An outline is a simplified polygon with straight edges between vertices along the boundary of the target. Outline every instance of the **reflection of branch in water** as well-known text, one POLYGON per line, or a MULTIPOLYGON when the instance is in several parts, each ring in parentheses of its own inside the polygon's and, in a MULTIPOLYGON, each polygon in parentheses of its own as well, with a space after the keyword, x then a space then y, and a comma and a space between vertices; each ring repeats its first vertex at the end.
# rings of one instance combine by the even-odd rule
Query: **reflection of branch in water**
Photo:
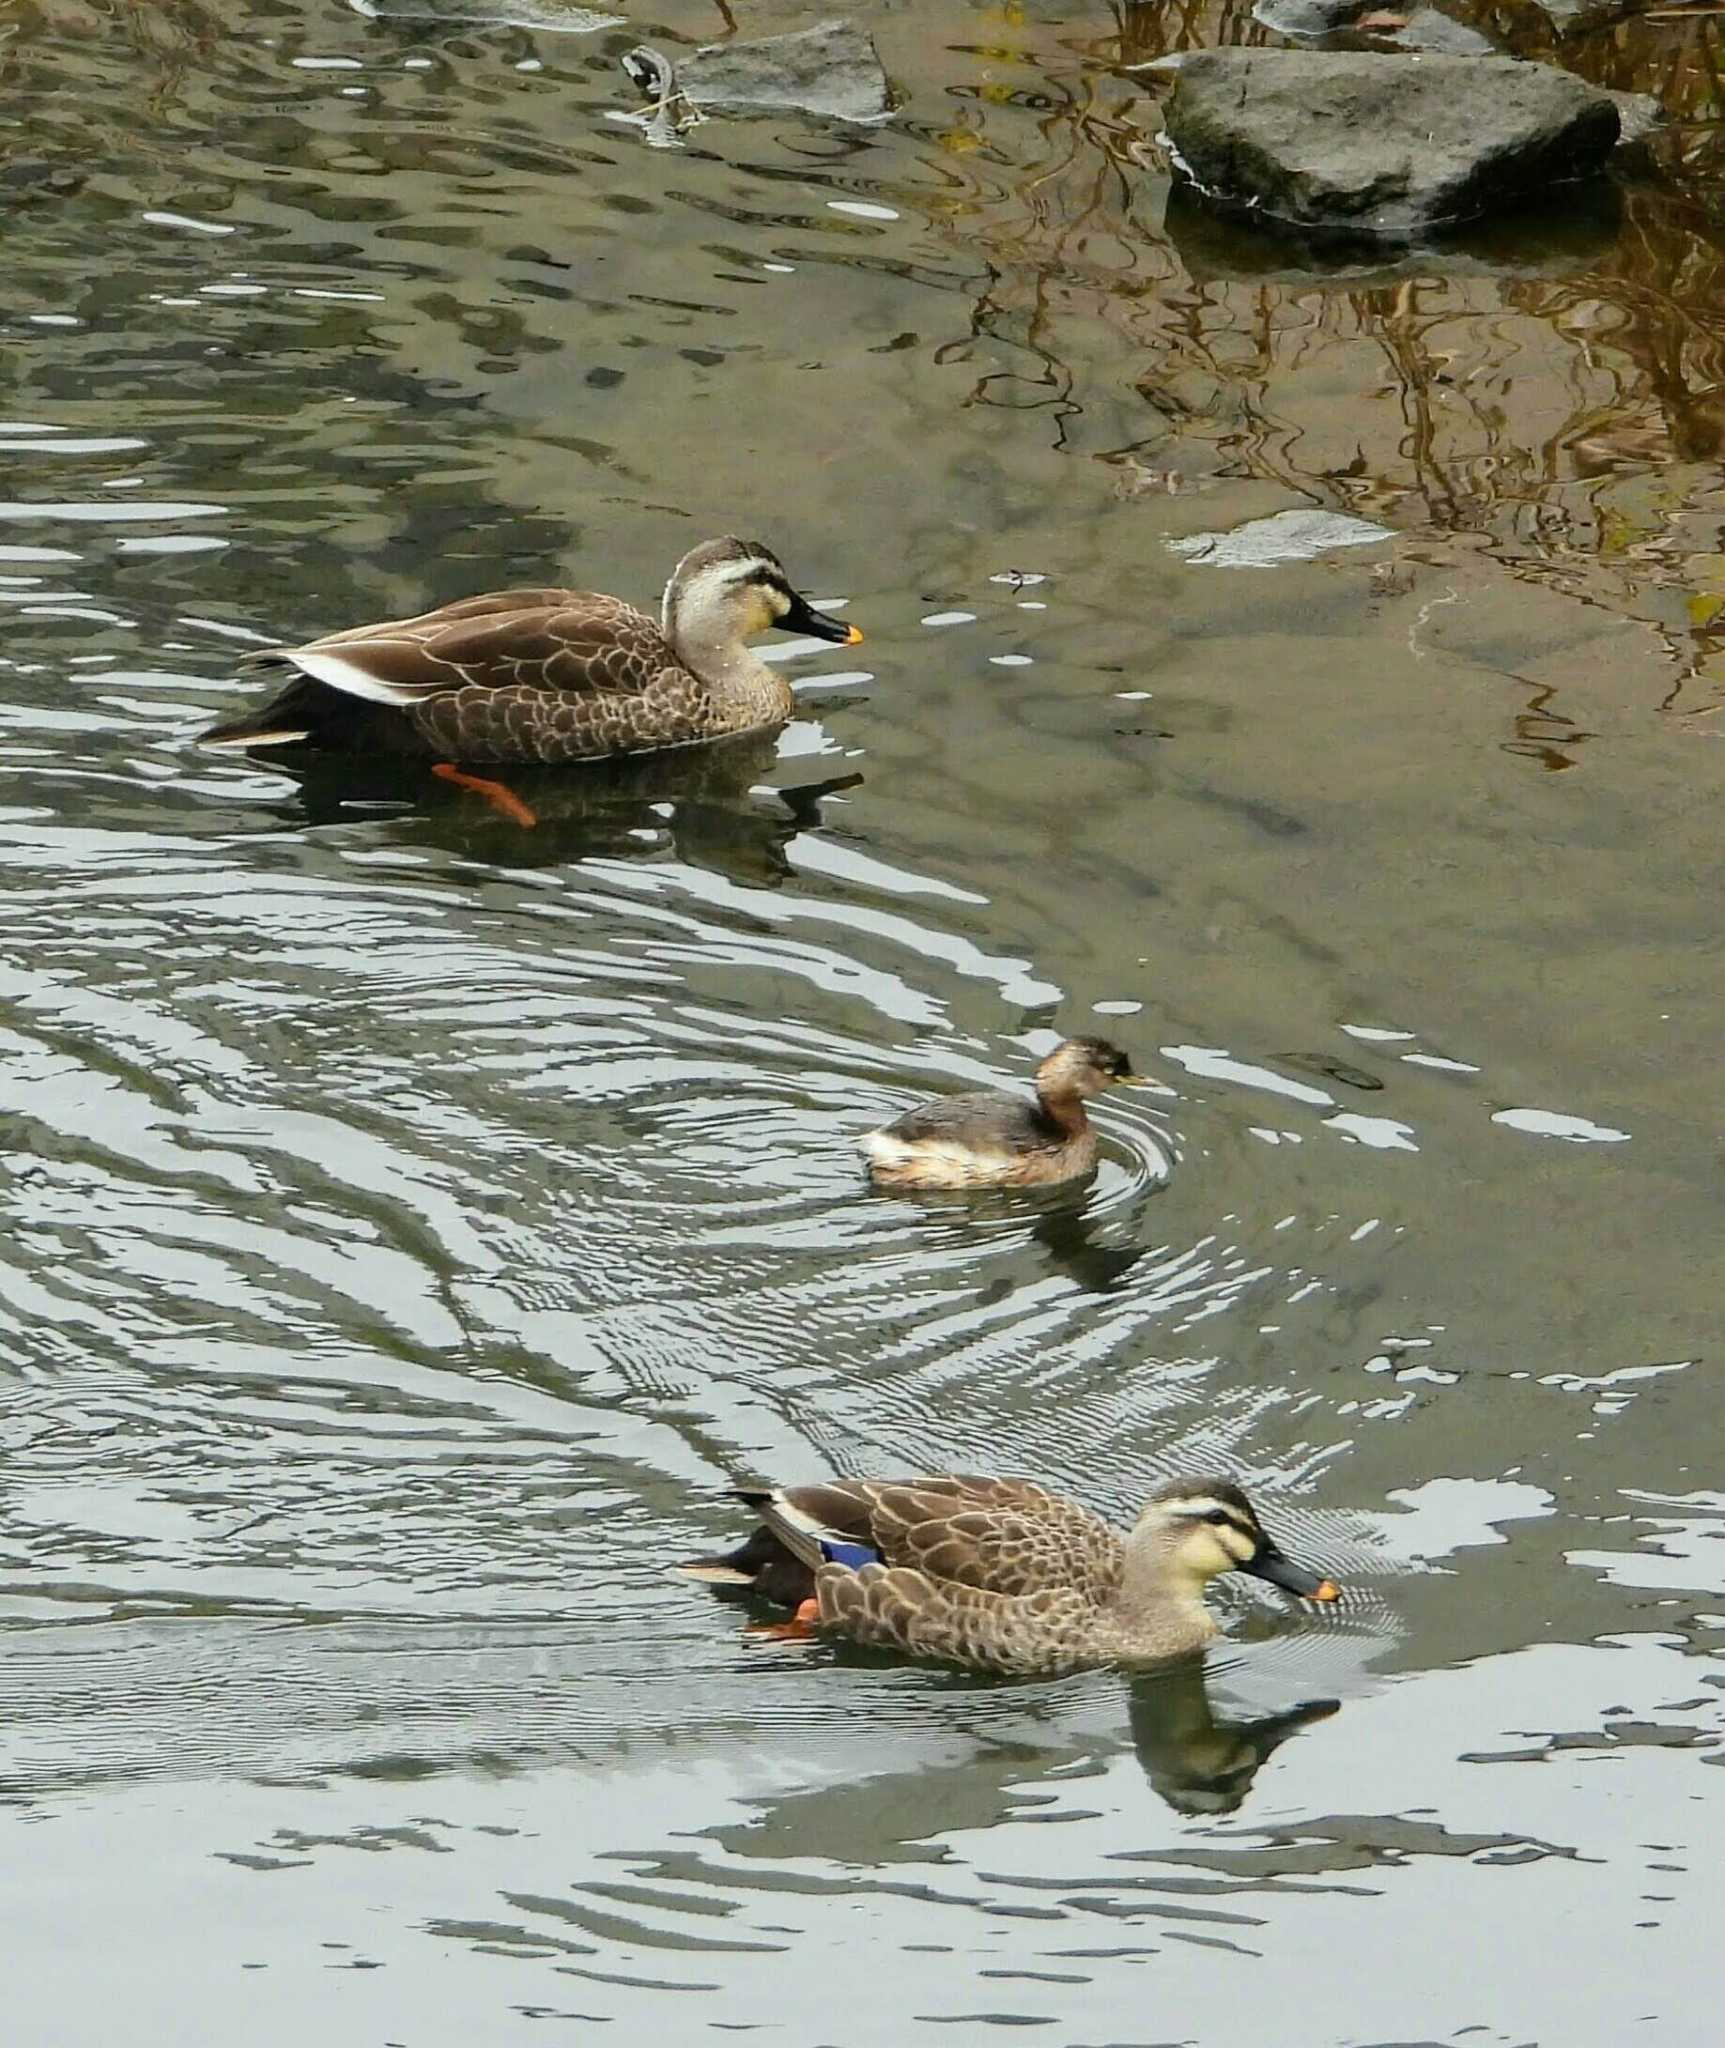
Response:
POLYGON ((1511 722, 1516 738, 1503 744, 1503 751, 1536 759, 1550 771, 1561 772, 1576 765, 1572 752, 1566 754, 1565 749, 1577 750, 1598 733, 1580 728, 1565 715, 1550 708, 1557 693, 1556 686, 1535 684, 1523 677, 1512 678, 1525 684, 1531 693, 1527 703, 1511 722))
MULTIPOLYGON (((1041 368, 1027 376, 1011 370, 993 370, 977 380, 970 402, 1052 412, 1058 423, 1053 446, 1067 447, 1067 422, 1084 408, 1076 394, 1077 376, 1063 349, 1062 321, 1069 315, 1120 325, 1120 314, 1162 256, 1158 244, 1128 229, 1127 218, 1141 183, 1132 153, 1138 131, 1100 97, 1113 86, 1090 65, 1080 61, 1069 75, 1042 64, 1037 90, 1005 89, 986 74, 982 83, 949 89, 971 112, 959 128, 945 127, 930 138, 944 146, 961 133, 967 145, 964 203, 933 208, 986 252, 989 287, 974 304, 969 340, 985 339, 1033 354, 1041 368), (987 140, 991 115, 1017 109, 1034 112, 1043 150, 1026 158, 1022 147, 996 152, 987 140), (994 164, 1017 166, 1013 178, 990 192, 984 173, 994 164), (1029 384, 1038 395, 1027 400, 1010 393, 1014 384, 1029 384)), ((949 162, 929 165, 950 186, 958 176, 949 162)))
MULTIPOLYGON (((989 61, 1036 62, 1031 88, 1007 91, 992 70, 956 94, 975 109, 964 158, 969 191, 944 217, 988 266, 966 340, 1030 351, 1037 366, 991 365, 972 390, 972 402, 1047 410, 1065 447, 1105 368, 1089 326, 1116 330, 1136 355, 1129 375, 1165 426, 1156 447, 1158 473, 1224 470, 1399 525, 1483 536, 1516 573, 1647 624, 1697 683, 1718 654, 1712 608, 1691 606, 1688 643, 1666 590, 1694 593, 1698 559, 1717 545, 1694 528, 1721 493, 1716 463, 1725 446, 1725 259, 1713 189, 1683 169, 1692 136, 1675 131, 1653 145, 1674 181, 1606 188, 1520 221, 1490 222, 1422 256, 1309 260, 1257 229, 1226 230, 1196 201, 1171 199, 1162 233, 1141 219, 1167 82, 1122 71, 1178 49, 1268 41, 1247 0, 1115 4, 1113 42, 980 52, 989 61), (1005 125, 1013 108, 1034 116, 1036 142, 1005 125)), ((1642 21, 1565 43, 1564 63, 1610 87, 1657 88, 1677 114, 1709 119, 1722 93, 1714 32, 1642 21)), ((1581 737, 1545 705, 1530 710, 1516 741, 1539 758, 1567 760, 1581 737)), ((1500 23, 1526 42, 1532 12, 1517 1, 1500 23)))
POLYGON ((1253 18, 1252 0, 1223 0, 1219 9, 1212 0, 1130 0, 1114 9, 1118 26, 1118 62, 1123 66, 1139 66, 1176 52, 1209 47, 1263 45, 1272 40, 1271 32, 1253 18))
MULTIPOLYGON (((1042 376, 1030 379, 1015 370, 984 373, 972 389, 969 403, 987 405, 1006 404, 1007 409, 1023 411, 1051 408, 1058 422, 1053 447, 1065 447, 1066 418, 1082 410, 1073 399, 1071 370, 1047 346, 1039 346, 1035 338, 1039 314, 1046 306, 1047 276, 1037 273, 1033 288, 1033 307, 1022 346, 1042 363, 1042 376), (993 385, 1026 385, 1047 390, 1050 396, 1029 400, 1002 401, 990 395, 993 385)), ((972 338, 1003 339, 999 327, 1013 317, 984 294, 973 304, 971 316, 972 338)))

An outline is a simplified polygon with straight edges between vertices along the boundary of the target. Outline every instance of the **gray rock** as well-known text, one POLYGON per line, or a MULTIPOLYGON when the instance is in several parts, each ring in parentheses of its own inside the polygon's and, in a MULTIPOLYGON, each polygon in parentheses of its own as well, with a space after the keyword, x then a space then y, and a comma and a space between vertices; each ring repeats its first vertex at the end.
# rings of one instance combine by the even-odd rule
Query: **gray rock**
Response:
POLYGON ((797 111, 834 119, 874 122, 891 111, 890 86, 871 37, 852 21, 828 20, 801 31, 749 41, 703 46, 676 62, 674 75, 684 97, 697 108, 741 112, 797 111))
POLYGON ((1318 37, 1348 28, 1355 17, 1365 9, 1366 0, 1260 0, 1252 10, 1254 19, 1276 33, 1293 37, 1318 37))
POLYGON ((1598 172, 1620 137, 1619 109, 1604 94, 1562 71, 1505 58, 1227 49, 1193 53, 1181 68, 1164 119, 1181 170, 1206 194, 1295 226, 1372 235, 1408 236, 1531 200, 1547 186, 1598 172))

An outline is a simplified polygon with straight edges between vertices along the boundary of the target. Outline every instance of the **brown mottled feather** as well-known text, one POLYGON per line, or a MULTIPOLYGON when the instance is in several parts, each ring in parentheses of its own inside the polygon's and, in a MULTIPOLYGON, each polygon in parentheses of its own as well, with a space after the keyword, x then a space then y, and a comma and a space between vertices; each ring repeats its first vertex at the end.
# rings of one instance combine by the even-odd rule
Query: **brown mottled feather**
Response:
POLYGON ((1093 1601, 1110 1597, 1120 1578, 1118 1533, 1087 1510, 1027 1480, 974 1482, 975 1490, 954 1494, 929 1489, 920 1482, 877 1485, 871 1518, 874 1544, 888 1564, 909 1566, 932 1577, 998 1594, 1023 1595, 1052 1582, 1068 1584, 1093 1601))
POLYGON ((1021 1596, 989 1591, 970 1585, 943 1583, 907 1567, 868 1565, 856 1571, 828 1565, 815 1576, 821 1622, 840 1628, 857 1642, 980 1668, 1026 1675, 1063 1670, 1091 1660, 1080 1647, 1094 1619, 1094 1603, 1076 1591, 1044 1588, 1021 1596))
POLYGON ((537 691, 639 693, 667 670, 685 674, 655 621, 618 599, 563 590, 525 590, 472 599, 413 619, 333 633, 285 653, 330 653, 395 688, 426 696, 467 687, 514 686, 537 691))
MULTIPOLYGON (((1118 1533, 1078 1504, 1052 1494, 1032 1480, 954 1476, 896 1482, 854 1481, 839 1488, 867 1507, 866 1535, 885 1562, 856 1570, 828 1565, 813 1576, 822 1621, 842 1628, 860 1642, 991 1668, 1026 1672, 1059 1667, 1071 1661, 1065 1643, 1119 1586, 1121 1545, 1118 1533)), ((823 1512, 804 1492, 832 1493, 832 1488, 794 1490, 790 1498, 807 1513, 823 1512)))

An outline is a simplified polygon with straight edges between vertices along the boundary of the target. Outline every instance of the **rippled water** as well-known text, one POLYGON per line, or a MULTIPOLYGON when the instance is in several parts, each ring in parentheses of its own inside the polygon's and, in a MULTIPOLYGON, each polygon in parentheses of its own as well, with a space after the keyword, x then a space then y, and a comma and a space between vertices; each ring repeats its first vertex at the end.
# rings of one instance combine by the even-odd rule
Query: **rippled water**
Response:
MULTIPOLYGON (((0 54, 0 214, 8 259, 0 374, 0 848, 3 1796, 21 1825, 0 1891, 19 2041, 223 2041, 435 2044, 748 2032, 796 2044, 980 2038, 1011 2023, 1063 2042, 1697 2041, 1711 2034, 1721 1718, 1717 1059, 1724 332, 1708 23, 1638 22, 1564 46, 1589 76, 1661 88, 1680 120, 1614 201, 1383 274, 1307 274, 1168 197, 1156 91, 1121 67, 1180 43, 1263 37, 1241 13, 930 4, 870 15, 901 106, 879 130, 714 120, 664 152, 624 124, 623 48, 716 32, 698 7, 589 34, 370 20, 331 1, 102 10, 71 0, 14 9, 0 54), (646 599, 694 538, 757 532, 867 632, 863 655, 792 652, 800 715, 779 741, 600 778, 531 778, 533 833, 414 773, 333 768, 305 780, 193 748, 246 646, 556 574, 646 599), (1203 1465, 1239 1472, 1294 1546, 1349 1582, 1335 1616, 1242 1599, 1206 1674, 992 1684, 841 1650, 770 1647, 662 1565, 726 1537, 737 1478, 946 1464, 1032 1470, 1125 1514, 1154 1476, 1203 1465), (1105 1105, 1106 1164, 1081 1195, 912 1204, 862 1187, 853 1136, 931 1088, 1010 1080, 1068 1029, 1117 1036, 1160 1085, 1105 1105), (1297 508, 1375 520, 1389 541, 1230 570, 1169 545, 1297 508)), ((739 14, 755 34, 806 19, 779 0, 739 14)))

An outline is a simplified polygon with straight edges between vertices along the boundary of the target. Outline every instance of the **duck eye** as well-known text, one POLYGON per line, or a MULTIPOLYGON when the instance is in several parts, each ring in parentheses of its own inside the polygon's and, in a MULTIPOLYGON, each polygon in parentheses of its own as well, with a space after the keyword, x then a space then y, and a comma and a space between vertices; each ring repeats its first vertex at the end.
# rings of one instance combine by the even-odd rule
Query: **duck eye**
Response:
POLYGON ((1219 1509, 1213 1509, 1207 1513, 1204 1518, 1209 1524, 1217 1526, 1225 1525, 1230 1519, 1226 1513, 1219 1509))

